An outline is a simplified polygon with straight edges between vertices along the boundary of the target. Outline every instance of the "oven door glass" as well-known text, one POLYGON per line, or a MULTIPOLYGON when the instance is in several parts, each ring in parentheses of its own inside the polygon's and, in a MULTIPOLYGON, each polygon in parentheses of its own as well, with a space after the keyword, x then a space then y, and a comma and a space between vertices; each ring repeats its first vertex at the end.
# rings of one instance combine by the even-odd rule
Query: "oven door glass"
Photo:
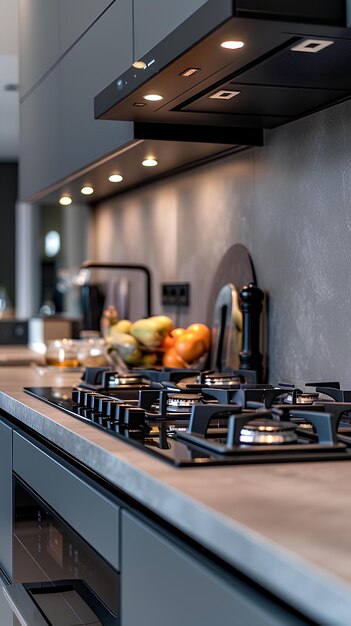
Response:
POLYGON ((22 615, 42 615, 43 623, 53 626, 117 626, 119 609, 119 574, 90 546, 69 526, 19 480, 15 477, 15 514, 13 536, 13 585, 3 591, 18 618, 22 616, 23 622, 31 624, 33 619, 22 615))

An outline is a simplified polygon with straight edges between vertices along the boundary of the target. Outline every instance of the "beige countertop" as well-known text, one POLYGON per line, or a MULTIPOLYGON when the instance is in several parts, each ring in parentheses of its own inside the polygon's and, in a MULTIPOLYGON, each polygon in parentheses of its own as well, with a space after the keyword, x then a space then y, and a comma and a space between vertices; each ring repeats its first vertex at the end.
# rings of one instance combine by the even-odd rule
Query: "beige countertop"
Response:
POLYGON ((79 382, 80 373, 56 372, 43 367, 0 368, 0 407, 125 492, 283 599, 325 626, 348 626, 351 621, 351 500, 350 496, 351 462, 321 462, 201 468, 175 468, 24 393, 22 386, 70 385, 79 382))
POLYGON ((43 364, 44 362, 44 356, 38 353, 33 351, 26 346, 18 345, 0 345, 0 366, 23 366, 32 364, 30 363, 43 364))

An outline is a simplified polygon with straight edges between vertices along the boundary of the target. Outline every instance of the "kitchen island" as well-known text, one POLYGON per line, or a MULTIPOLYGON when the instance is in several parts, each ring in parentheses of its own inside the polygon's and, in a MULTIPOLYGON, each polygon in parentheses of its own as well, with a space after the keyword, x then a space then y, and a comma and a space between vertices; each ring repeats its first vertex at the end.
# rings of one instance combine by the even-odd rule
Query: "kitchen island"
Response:
MULTIPOLYGON (((306 621, 288 621, 279 623, 315 623, 330 626, 346 626, 350 623, 351 603, 350 533, 351 505, 349 486, 351 479, 351 462, 287 463, 244 466, 189 468, 175 468, 125 443, 28 395, 22 390, 23 386, 73 385, 79 382, 80 372, 57 372, 41 366, 0 370, 0 405, 5 421, 53 446, 94 475, 101 478, 114 488, 166 524, 168 533, 173 528, 196 545, 205 549, 206 555, 242 574, 270 594, 306 617, 306 621)), ((269 624, 278 624, 279 620, 272 619, 269 624)), ((253 626, 269 623, 262 620, 253 626)))

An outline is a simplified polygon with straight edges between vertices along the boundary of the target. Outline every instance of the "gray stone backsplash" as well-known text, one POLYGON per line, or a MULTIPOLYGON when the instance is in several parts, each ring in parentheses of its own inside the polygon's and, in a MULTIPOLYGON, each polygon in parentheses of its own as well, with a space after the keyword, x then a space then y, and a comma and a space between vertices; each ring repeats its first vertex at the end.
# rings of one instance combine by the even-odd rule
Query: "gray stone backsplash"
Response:
POLYGON ((217 266, 228 248, 235 243, 245 244, 252 255, 259 286, 269 294, 269 358, 270 382, 292 381, 298 384, 319 379, 338 380, 351 389, 351 104, 347 102, 266 134, 266 145, 232 156, 101 203, 93 217, 92 255, 97 259, 121 262, 144 263, 150 267, 153 277, 153 308, 155 313, 161 312, 160 282, 191 282, 191 307, 176 320, 182 326, 195 321, 206 321, 209 292, 217 266))

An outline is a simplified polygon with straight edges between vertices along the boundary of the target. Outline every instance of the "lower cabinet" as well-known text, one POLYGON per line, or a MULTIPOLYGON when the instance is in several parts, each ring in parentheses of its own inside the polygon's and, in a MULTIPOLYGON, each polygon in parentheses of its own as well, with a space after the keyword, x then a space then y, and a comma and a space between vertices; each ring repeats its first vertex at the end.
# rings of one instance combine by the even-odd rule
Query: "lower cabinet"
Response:
POLYGON ((0 419, 0 568, 10 579, 12 576, 12 429, 10 425, 4 421, 0 419))
MULTIPOLYGON (((30 616, 36 608, 28 606, 28 594, 46 593, 45 601, 49 612, 55 613, 54 626, 63 626, 67 603, 65 597, 61 608, 58 600, 66 593, 80 603, 84 616, 79 623, 121 626, 178 626, 182 625, 201 626, 303 626, 306 622, 239 577, 227 571, 163 527, 134 509, 63 459, 29 436, 25 435, 5 419, 0 418, 0 626, 14 626, 18 624, 12 613, 30 616), (101 621, 92 621, 91 610, 101 621)), ((28 618, 26 623, 38 626, 37 618, 28 618)))
POLYGON ((17 626, 22 623, 28 626, 71 626, 78 624, 84 625, 119 626, 120 567, 119 548, 119 528, 120 504, 116 497, 72 465, 31 437, 10 426, 0 418, 0 622, 1 626, 17 626))
POLYGON ((1 626, 15 626, 14 622, 14 618, 13 611, 5 596, 3 592, 3 587, 8 585, 8 582, 4 576, 0 572, 0 610, 1 626))
POLYGON ((181 624, 195 626, 268 626, 303 626, 304 622, 279 606, 245 583, 226 572, 160 529, 151 526, 128 512, 122 511, 121 534, 122 538, 121 557, 122 572, 121 583, 121 626, 135 626, 139 624, 146 626, 180 626, 181 624))

